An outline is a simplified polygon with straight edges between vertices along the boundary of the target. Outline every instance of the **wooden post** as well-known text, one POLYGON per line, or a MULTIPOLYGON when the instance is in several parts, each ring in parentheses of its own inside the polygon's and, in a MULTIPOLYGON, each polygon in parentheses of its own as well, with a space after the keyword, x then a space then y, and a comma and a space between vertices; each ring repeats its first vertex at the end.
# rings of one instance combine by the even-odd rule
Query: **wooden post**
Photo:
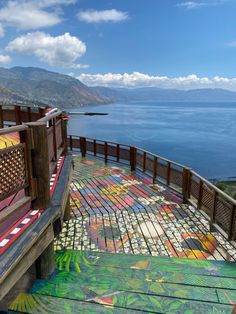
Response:
POLYGON ((65 220, 69 220, 71 216, 71 209, 70 202, 71 198, 69 194, 68 197, 66 204, 64 215, 63 219, 65 220))
POLYGON ((67 120, 63 120, 62 118, 61 122, 61 126, 62 138, 62 144, 63 150, 62 154, 65 155, 66 155, 68 151, 67 138, 67 120))
POLYGON ((166 178, 167 185, 170 185, 170 178, 171 164, 169 161, 167 164, 167 180, 166 178))
POLYGON ((190 168, 183 168, 183 183, 182 187, 183 201, 184 203, 188 203, 189 195, 190 195, 191 181, 190 179, 191 175, 190 168))
POLYGON ((93 141, 94 157, 95 155, 96 157, 96 140, 93 141))
POLYGON ((82 137, 80 137, 80 148, 82 157, 85 157, 86 155, 86 138, 82 137))
POLYGON ((71 135, 69 137, 70 149, 72 152, 73 148, 73 140, 71 135))
POLYGON ((44 109, 39 107, 38 110, 39 116, 40 118, 44 117, 44 109))
POLYGON ((230 228, 228 234, 228 239, 229 241, 233 240, 233 242, 236 238, 235 229, 236 231, 236 225, 235 227, 236 221, 236 205, 232 205, 231 215, 230 224, 230 228))
POLYGON ((3 128, 4 126, 3 112, 2 105, 0 105, 0 128, 3 128))
POLYGON ((214 195, 213 208, 211 213, 210 214, 210 230, 212 233, 215 229, 214 227, 215 219, 216 212, 217 202, 218 195, 217 191, 214 191, 214 195))
POLYGON ((120 146, 121 145, 117 144, 117 150, 116 154, 117 152, 117 157, 116 161, 119 162, 120 156, 120 146))
POLYGON ((157 176, 157 165, 158 161, 157 160, 157 156, 154 156, 153 165, 153 183, 155 183, 155 180, 157 176))
POLYGON ((145 173, 146 169, 146 152, 144 152, 143 155, 143 170, 145 173))
POLYGON ((42 279, 46 280, 50 278, 50 277, 53 273, 55 269, 55 265, 54 246, 54 242, 51 242, 47 248, 45 250, 39 257, 36 261, 36 275, 38 279, 42 279))
POLYGON ((31 122, 32 121, 31 108, 32 107, 27 107, 28 117, 28 122, 31 122))
POLYGON ((104 153, 105 163, 107 163, 108 159, 108 146, 107 142, 105 142, 104 147, 104 153))
POLYGON ((48 142, 46 124, 43 122, 32 122, 27 124, 32 131, 33 146, 32 155, 32 161, 33 175, 37 182, 37 197, 33 203, 33 208, 47 208, 50 202, 50 176, 49 169, 48 146, 48 142))
MULTIPOLYGON (((57 163, 58 158, 57 153, 57 145, 56 130, 56 120, 57 119, 53 118, 52 123, 53 123, 52 128, 53 126, 53 144, 54 156, 53 161, 55 161, 57 163)), ((55 172, 57 172, 57 165, 56 163, 55 172)))
POLYGON ((16 125, 20 125, 21 123, 21 107, 19 106, 15 106, 15 119, 16 125))
POLYGON ((137 151, 136 147, 130 147, 130 163, 131 171, 135 171, 136 167, 136 155, 137 151))
POLYGON ((20 137, 20 141, 21 143, 25 143, 25 151, 26 169, 27 177, 29 182, 29 186, 27 190, 26 191, 26 195, 32 196, 31 197, 32 201, 33 200, 36 198, 37 194, 37 190, 34 178, 33 178, 32 159, 31 155, 32 143, 32 138, 31 129, 27 129, 27 130, 19 132, 20 137))

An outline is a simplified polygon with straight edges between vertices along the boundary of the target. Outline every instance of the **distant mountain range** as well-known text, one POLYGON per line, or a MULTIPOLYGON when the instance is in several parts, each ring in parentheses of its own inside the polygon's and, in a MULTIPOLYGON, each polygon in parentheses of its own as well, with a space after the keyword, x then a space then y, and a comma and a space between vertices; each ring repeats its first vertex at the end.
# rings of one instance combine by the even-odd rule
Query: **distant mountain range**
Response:
POLYGON ((36 104, 51 104, 55 106, 64 108, 79 107, 83 105, 100 104, 107 104, 117 102, 132 102, 141 101, 146 102, 150 101, 159 102, 236 102, 236 92, 220 89, 194 89, 186 91, 173 89, 162 89, 153 87, 133 88, 111 88, 98 86, 96 87, 88 87, 77 79, 70 76, 57 73, 38 68, 30 67, 15 67, 10 69, 0 68, 0 101, 9 102, 32 102, 36 104))
POLYGON ((184 91, 185 90, 167 89, 162 89, 153 87, 133 88, 111 88, 96 86, 98 87, 92 87, 93 90, 105 96, 105 97, 110 98, 112 102, 133 102, 137 101, 172 102, 236 102, 236 93, 228 90, 220 89, 195 89, 184 91))
POLYGON ((48 71, 43 69, 30 67, 26 68, 22 67, 15 67, 10 69, 0 68, 0 88, 4 89, 6 93, 0 93, 0 101, 6 101, 9 99, 27 101, 25 100, 30 100, 34 102, 40 102, 46 104, 51 104, 60 107, 76 107, 81 105, 98 104, 103 104, 110 103, 111 100, 101 95, 88 87, 76 79, 70 76, 48 71), (9 93, 8 97, 5 96, 9 93))

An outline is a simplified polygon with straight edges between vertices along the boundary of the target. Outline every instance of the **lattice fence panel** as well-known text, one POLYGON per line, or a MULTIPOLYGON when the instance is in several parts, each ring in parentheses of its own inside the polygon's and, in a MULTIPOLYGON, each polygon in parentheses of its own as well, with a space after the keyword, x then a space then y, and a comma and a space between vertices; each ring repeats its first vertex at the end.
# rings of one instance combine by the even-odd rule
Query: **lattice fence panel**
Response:
POLYGON ((204 210, 209 216, 211 212, 212 213, 214 206, 214 192, 205 185, 203 185, 202 195, 202 199, 201 203, 204 208, 204 210))
MULTIPOLYGON (((73 138, 72 140, 72 144, 73 148, 80 148, 80 140, 77 138, 73 138)), ((70 146, 70 138, 68 141, 68 146, 70 146)))
POLYGON ((232 204, 229 203, 224 200, 217 198, 216 209, 215 217, 216 223, 220 226, 221 226, 224 231, 228 232, 230 228, 231 219, 232 209, 232 204))
POLYGON ((147 157, 146 160, 146 170, 150 171, 153 175, 154 163, 154 159, 153 159, 149 157, 147 157))
POLYGON ((113 157, 117 157, 117 147, 115 146, 108 145, 107 149, 108 153, 108 155, 113 157))
POLYGON ((120 149, 120 159, 126 160, 130 160, 130 150, 129 149, 121 148, 120 149))
POLYGON ((157 165, 157 176, 163 178, 163 179, 167 179, 167 166, 163 164, 159 163, 157 165))
POLYGON ((90 152, 94 152, 94 142, 93 142, 86 140, 86 150, 90 152))
POLYGON ((171 167, 170 174, 170 183, 171 183, 180 187, 182 187, 183 183, 183 172, 180 171, 176 169, 172 168, 171 167))
POLYGON ((143 154, 137 153, 136 156, 136 164, 141 167, 143 166, 143 154))
POLYGON ((194 198, 198 199, 199 195, 199 190, 200 186, 199 181, 194 180, 194 178, 192 178, 191 181, 191 194, 194 198))
POLYGON ((99 155, 100 154, 104 155, 105 153, 105 148, 104 144, 98 144, 97 142, 96 147, 96 151, 99 155))
POLYGON ((8 197, 26 186, 28 181, 27 176, 25 162, 25 144, 20 144, 6 149, 0 150, 0 201, 8 197))

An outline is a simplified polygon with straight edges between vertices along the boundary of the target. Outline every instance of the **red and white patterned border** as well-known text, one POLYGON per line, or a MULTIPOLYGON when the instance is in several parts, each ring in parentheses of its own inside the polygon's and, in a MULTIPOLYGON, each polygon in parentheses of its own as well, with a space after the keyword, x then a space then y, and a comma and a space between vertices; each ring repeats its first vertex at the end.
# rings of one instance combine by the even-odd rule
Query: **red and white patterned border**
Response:
MULTIPOLYGON (((33 210, 32 209, 28 211, 26 215, 25 215, 12 226, 5 234, 0 237, 0 254, 2 254, 29 226, 40 216, 43 211, 43 209, 33 210)), ((58 179, 59 176, 64 162, 64 157, 60 157, 58 160, 57 165, 57 173, 52 175, 50 181, 50 193, 51 197, 52 197, 55 190, 58 179)))

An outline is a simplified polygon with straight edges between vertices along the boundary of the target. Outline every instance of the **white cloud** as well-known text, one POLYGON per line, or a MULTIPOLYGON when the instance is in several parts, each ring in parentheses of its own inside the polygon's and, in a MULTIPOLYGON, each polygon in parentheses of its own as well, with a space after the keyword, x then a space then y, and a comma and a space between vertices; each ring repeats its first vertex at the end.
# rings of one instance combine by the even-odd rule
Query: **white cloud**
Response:
POLYGON ((119 11, 115 9, 111 9, 109 10, 99 10, 101 11, 94 10, 80 11, 77 15, 78 19, 81 21, 83 21, 89 23, 94 23, 113 22, 120 22, 128 19, 129 17, 127 12, 125 12, 119 11))
POLYGON ((74 64, 70 67, 72 68, 77 69, 88 69, 90 66, 87 64, 74 64))
POLYGON ((205 1, 199 0, 201 1, 187 1, 181 2, 177 4, 177 7, 182 7, 190 10, 193 9, 205 6, 214 6, 222 4, 226 2, 228 0, 211 0, 205 1))
POLYGON ((187 9, 192 9, 203 6, 207 5, 207 3, 203 2, 187 1, 186 2, 182 2, 177 4, 178 7, 183 7, 187 9))
POLYGON ((61 18, 59 14, 56 10, 49 12, 45 9, 51 8, 52 10, 55 6, 72 4, 76 1, 72 0, 41 0, 37 1, 33 0, 10 0, 3 3, 5 4, 0 7, 0 22, 4 23, 4 25, 16 27, 18 29, 24 29, 22 30, 30 29, 34 29, 52 26, 57 24, 61 22, 61 18))
POLYGON ((116 87, 148 87, 169 88, 186 90, 190 89, 207 88, 222 88, 231 90, 236 91, 236 78, 228 78, 224 77, 216 76, 212 78, 204 77, 199 77, 194 74, 186 76, 180 77, 171 78, 166 76, 153 76, 146 74, 138 72, 134 72, 130 74, 126 73, 122 74, 117 73, 115 74, 111 73, 101 74, 84 74, 84 73, 77 77, 77 79, 81 80, 84 84, 92 86, 101 85, 99 86, 116 87))
POLYGON ((0 38, 3 38, 5 34, 4 28, 3 27, 1 23, 0 24, 0 38))
POLYGON ((10 56, 6 55, 0 54, 0 64, 3 65, 8 64, 12 61, 11 60, 10 56))
POLYGON ((86 52, 86 45, 78 38, 70 35, 70 33, 66 33, 63 35, 53 37, 49 34, 42 32, 32 32, 18 37, 9 43, 6 49, 9 51, 32 55, 38 57, 41 61, 46 63, 52 66, 71 67, 76 61, 79 58, 86 52))

